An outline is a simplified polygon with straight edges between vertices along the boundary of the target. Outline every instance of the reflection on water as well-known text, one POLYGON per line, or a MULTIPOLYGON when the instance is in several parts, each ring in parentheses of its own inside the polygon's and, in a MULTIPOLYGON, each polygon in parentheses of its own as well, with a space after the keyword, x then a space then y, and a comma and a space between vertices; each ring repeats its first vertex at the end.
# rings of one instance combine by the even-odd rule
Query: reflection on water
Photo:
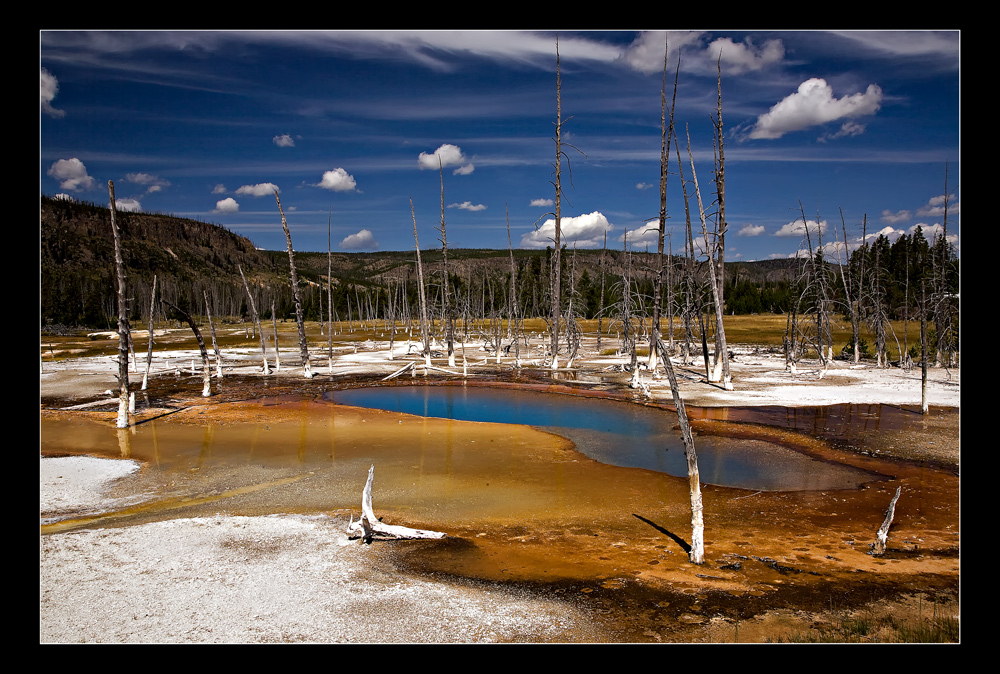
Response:
MULTIPOLYGON (((392 411, 428 417, 534 426, 569 438, 583 454, 597 461, 611 465, 649 469, 677 476, 687 476, 686 460, 674 413, 623 402, 519 390, 450 386, 403 386, 353 389, 327 392, 324 397, 338 404, 392 411)), ((879 476, 853 467, 821 461, 783 446, 762 440, 716 437, 699 435, 696 439, 700 476, 703 483, 757 490, 812 490, 854 488, 879 476)))

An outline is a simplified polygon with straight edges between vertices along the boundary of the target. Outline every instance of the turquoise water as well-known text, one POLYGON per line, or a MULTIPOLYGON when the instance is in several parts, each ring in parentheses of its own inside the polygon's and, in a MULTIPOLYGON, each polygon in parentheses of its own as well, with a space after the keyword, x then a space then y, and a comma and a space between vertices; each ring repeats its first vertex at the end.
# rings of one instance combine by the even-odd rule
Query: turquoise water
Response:
MULTIPOLYGON (((398 412, 420 416, 459 420, 527 425, 558 434, 573 441, 580 452, 594 460, 617 466, 653 470, 680 477, 688 476, 685 452, 674 413, 624 402, 521 390, 455 386, 395 386, 365 388, 327 392, 324 397, 338 404, 398 412)), ((756 490, 797 490, 852 489, 879 476, 852 467, 821 461, 780 445, 760 440, 696 436, 695 443, 702 483, 756 490)))

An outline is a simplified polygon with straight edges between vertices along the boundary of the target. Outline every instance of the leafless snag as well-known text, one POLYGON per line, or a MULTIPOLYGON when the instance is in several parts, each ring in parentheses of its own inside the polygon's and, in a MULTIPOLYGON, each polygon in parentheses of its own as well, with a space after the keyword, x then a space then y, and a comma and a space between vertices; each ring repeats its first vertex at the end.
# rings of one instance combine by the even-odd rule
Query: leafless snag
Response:
POLYGON ((155 310, 157 281, 158 277, 154 274, 152 290, 151 291, 150 310, 148 326, 148 342, 146 363, 145 370, 141 386, 141 390, 147 390, 148 379, 151 366, 153 346, 154 342, 154 316, 155 310))
POLYGON ((289 230, 277 191, 275 191, 275 196, 281 217, 282 226, 286 239, 290 265, 290 275, 298 330, 300 351, 303 367, 303 374, 305 378, 312 378, 314 374, 311 368, 307 344, 300 293, 292 243, 289 230))
POLYGON ((207 292, 203 290, 206 310, 206 314, 209 324, 213 348, 216 358, 216 371, 219 378, 223 378, 222 358, 220 350, 218 346, 214 324, 211 314, 207 292))
POLYGON ((189 312, 181 307, 166 300, 161 301, 188 324, 194 334, 198 344, 202 359, 203 369, 203 382, 202 397, 211 397, 211 374, 209 362, 209 358, 205 343, 197 324, 189 312))
POLYGON ((270 375, 269 365, 266 356, 266 344, 255 303, 242 268, 239 264, 238 267, 248 299, 252 320, 256 331, 259 337, 262 353, 262 370, 265 375, 270 375))
POLYGON ((417 228, 412 197, 410 199, 411 216, 413 221, 416 255, 416 261, 418 280, 418 292, 420 308, 420 320, 421 336, 423 344, 423 352, 425 359, 425 364, 428 368, 431 364, 431 355, 430 340, 423 270, 421 262, 419 242, 417 234, 417 228))
POLYGON ((114 242, 115 256, 115 265, 117 280, 118 326, 119 340, 119 369, 118 373, 119 387, 119 406, 116 424, 116 428, 126 428, 129 424, 129 407, 128 346, 130 341, 127 304, 126 299, 124 265, 121 250, 121 241, 116 219, 116 205, 113 181, 108 182, 110 209, 110 219, 114 242))
POLYGON ((691 507, 692 537, 689 558, 692 563, 699 564, 704 563, 704 511, 700 483, 700 476, 695 445, 684 402, 681 396, 673 366, 662 340, 658 339, 655 346, 660 353, 660 357, 669 382, 684 445, 689 481, 689 490, 691 507))

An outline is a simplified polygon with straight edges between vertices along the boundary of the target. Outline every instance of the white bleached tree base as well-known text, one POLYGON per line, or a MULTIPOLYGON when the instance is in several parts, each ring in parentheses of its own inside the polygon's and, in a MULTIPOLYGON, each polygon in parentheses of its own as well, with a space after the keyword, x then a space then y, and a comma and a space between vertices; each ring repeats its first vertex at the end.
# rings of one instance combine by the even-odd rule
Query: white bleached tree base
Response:
POLYGON ((356 538, 361 537, 365 543, 370 543, 375 537, 394 539, 439 539, 447 536, 443 532, 415 529, 403 526, 382 524, 374 514, 372 506, 372 498, 371 494, 373 481, 374 464, 370 469, 362 497, 362 516, 358 522, 354 522, 352 517, 347 529, 350 538, 356 538))

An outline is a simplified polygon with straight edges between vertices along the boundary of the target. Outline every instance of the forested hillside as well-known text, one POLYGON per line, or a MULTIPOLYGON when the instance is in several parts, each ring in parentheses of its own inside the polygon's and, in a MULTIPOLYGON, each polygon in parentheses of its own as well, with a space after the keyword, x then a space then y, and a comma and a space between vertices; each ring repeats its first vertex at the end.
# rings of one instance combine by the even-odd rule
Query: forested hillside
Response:
MULTIPOLYGON (((249 314, 240 268, 246 276, 262 318, 294 316, 287 251, 260 251, 247 239, 215 224, 159 214, 118 212, 132 323, 147 322, 154 274, 159 296, 203 316, 206 294, 213 316, 223 320, 246 320, 249 314)), ((40 197, 40 323, 50 325, 108 328, 115 325, 117 313, 110 213, 108 207, 40 197)), ((358 253, 295 252, 306 320, 318 320, 328 315, 326 283, 328 263, 332 271, 333 314, 338 320, 383 317, 411 318, 418 314, 417 278, 414 251, 358 253)), ((936 292, 958 292, 957 259, 948 247, 931 245, 919 232, 890 243, 884 236, 852 255, 848 273, 850 296, 869 304, 868 314, 893 318, 915 314, 922 282, 936 292), (930 277, 933 269, 944 269, 948 274, 930 277)), ((449 284, 460 314, 472 318, 509 315, 511 258, 516 270, 515 293, 519 316, 545 316, 548 312, 551 250, 465 250, 448 250, 449 284)), ((807 312, 814 306, 816 279, 822 279, 824 297, 834 312, 847 312, 849 304, 840 269, 817 256, 815 260, 778 260, 725 263, 725 314, 807 312)), ((655 276, 653 253, 562 249, 563 304, 578 318, 613 317, 626 289, 640 316, 649 314, 655 276)), ((664 306, 678 315, 685 309, 707 311, 711 300, 704 261, 673 256, 665 272, 664 306)), ((442 289, 441 250, 421 251, 431 312, 442 289)))

